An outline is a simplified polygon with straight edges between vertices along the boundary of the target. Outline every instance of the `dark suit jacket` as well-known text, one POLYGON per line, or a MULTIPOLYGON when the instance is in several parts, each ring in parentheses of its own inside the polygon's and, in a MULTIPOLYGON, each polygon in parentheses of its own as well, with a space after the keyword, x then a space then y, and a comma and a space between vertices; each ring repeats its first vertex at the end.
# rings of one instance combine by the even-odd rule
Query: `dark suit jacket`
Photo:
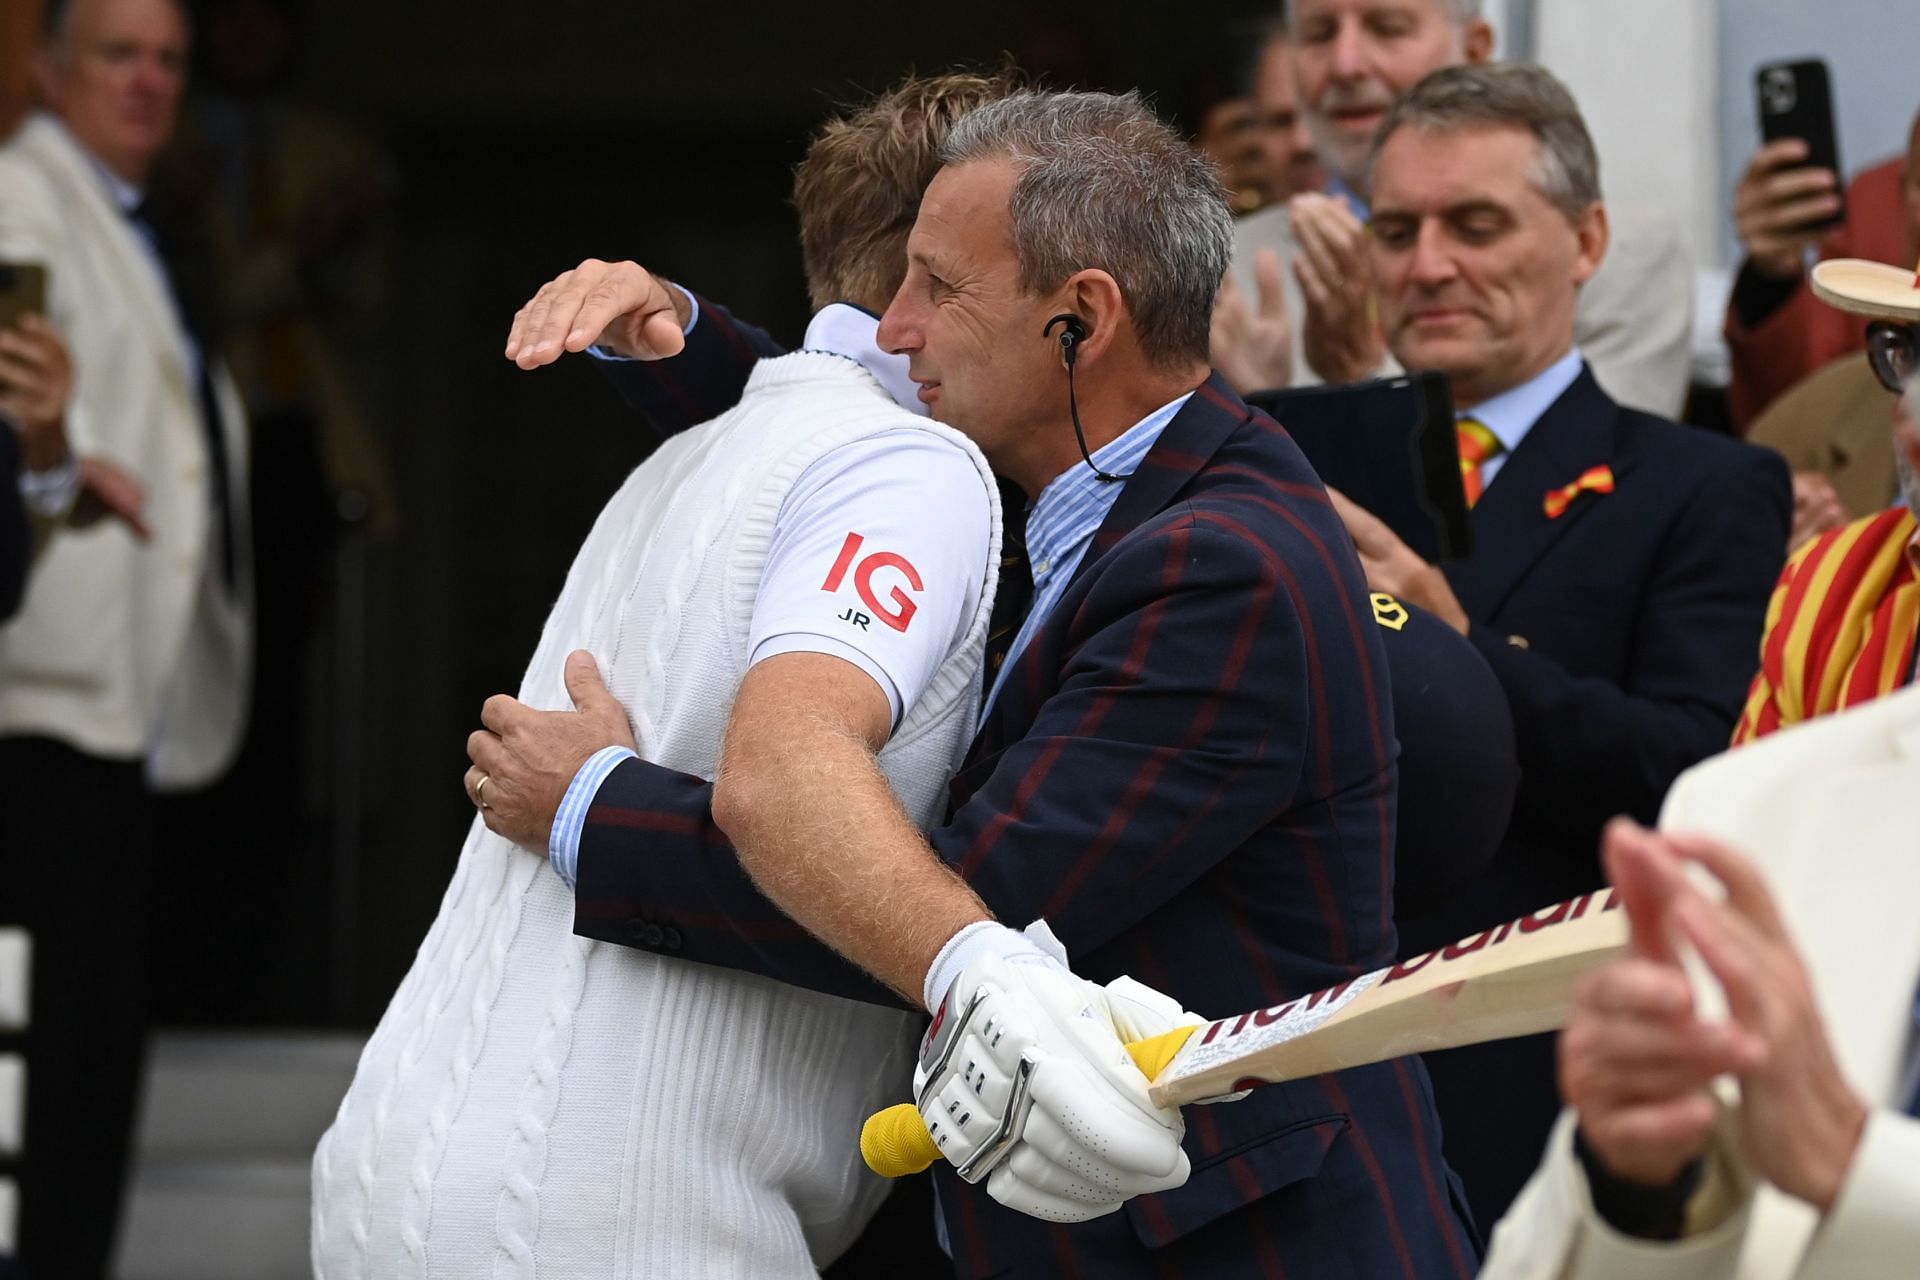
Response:
POLYGON ((12 428, 5 421, 0 421, 0 623, 9 618, 17 611, 23 594, 31 557, 31 534, 29 521, 19 489, 20 466, 18 440, 12 428))
MULTIPOLYGON (((1382 649, 1351 543, 1292 440, 1215 378, 1201 386, 1127 484, 1062 598, 1021 656, 953 784, 953 816, 930 840, 1005 921, 1048 918, 1085 976, 1102 982, 1127 972, 1205 1014, 1269 1005, 1386 963, 1395 948, 1390 902, 1395 764, 1382 649)), ((1189 1184, 1088 1224, 1054 1227, 1005 1210, 940 1167, 941 1197, 961 1275, 1470 1276, 1478 1248, 1439 1150, 1428 1085, 1418 1061, 1404 1060, 1264 1089, 1234 1105, 1188 1110, 1189 1184)), ((594 799, 580 850, 577 932, 865 1000, 891 997, 781 916, 751 886, 709 812, 707 783, 634 760, 614 771, 594 799)))
MULTIPOLYGON (((1470 638, 1487 659, 1507 696, 1517 737, 1521 783, 1507 840, 1481 878, 1436 914, 1402 921, 1403 949, 1421 952, 1602 884, 1597 844, 1604 821, 1621 812, 1651 824, 1670 784, 1684 768, 1726 748, 1755 668, 1770 588, 1783 564, 1791 504, 1787 469, 1772 452, 1620 407, 1605 395, 1588 371, 1536 423, 1473 511, 1475 554, 1447 568, 1447 576, 1473 624, 1470 638), (1599 463, 1613 468, 1615 492, 1582 494, 1556 519, 1545 514, 1544 497, 1599 463)), ((1491 1225, 1536 1166, 1557 1108, 1549 1036, 1429 1056, 1452 1162, 1466 1181, 1477 1220, 1491 1225)))

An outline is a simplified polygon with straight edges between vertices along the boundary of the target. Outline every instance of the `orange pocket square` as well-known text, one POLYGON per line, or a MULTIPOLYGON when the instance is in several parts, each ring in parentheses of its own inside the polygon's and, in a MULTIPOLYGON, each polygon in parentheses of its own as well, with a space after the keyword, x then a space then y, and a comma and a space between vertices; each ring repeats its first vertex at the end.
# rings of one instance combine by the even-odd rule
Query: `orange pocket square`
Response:
POLYGON ((1549 519, 1559 518, 1582 493, 1608 494, 1615 490, 1615 478, 1609 465, 1602 464, 1591 468, 1570 484, 1548 491, 1544 500, 1544 512, 1549 519))

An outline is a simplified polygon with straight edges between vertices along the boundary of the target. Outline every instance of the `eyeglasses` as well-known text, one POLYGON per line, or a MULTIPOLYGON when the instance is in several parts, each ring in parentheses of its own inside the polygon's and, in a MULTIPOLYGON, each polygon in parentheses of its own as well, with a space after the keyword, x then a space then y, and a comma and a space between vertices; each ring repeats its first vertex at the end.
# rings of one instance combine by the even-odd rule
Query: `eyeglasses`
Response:
POLYGON ((1880 383, 1891 392, 1902 393, 1920 368, 1920 332, 1915 326, 1877 320, 1868 327, 1866 335, 1868 361, 1880 383))

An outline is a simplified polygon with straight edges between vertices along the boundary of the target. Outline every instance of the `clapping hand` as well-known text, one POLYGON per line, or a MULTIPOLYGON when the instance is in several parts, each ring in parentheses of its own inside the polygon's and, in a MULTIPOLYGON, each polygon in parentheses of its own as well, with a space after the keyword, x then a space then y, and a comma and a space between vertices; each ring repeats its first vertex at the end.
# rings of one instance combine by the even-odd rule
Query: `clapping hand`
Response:
POLYGON ((1272 249, 1262 249, 1255 254, 1254 269, 1257 299, 1252 306, 1230 273, 1223 281, 1216 298, 1211 327, 1211 364, 1242 395, 1255 391, 1288 387, 1292 382, 1293 331, 1286 300, 1279 257, 1272 249))

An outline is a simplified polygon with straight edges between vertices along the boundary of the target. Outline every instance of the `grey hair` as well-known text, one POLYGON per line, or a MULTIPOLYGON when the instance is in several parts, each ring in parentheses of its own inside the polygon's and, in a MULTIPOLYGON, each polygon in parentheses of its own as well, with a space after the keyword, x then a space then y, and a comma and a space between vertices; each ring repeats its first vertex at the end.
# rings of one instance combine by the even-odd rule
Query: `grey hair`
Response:
MULTIPOLYGON (((53 48, 64 48, 70 36, 73 0, 46 0, 41 13, 41 30, 43 39, 53 48)), ((190 23, 193 15, 187 0, 172 0, 176 7, 190 23)))
MULTIPOLYGON (((1483 0, 1435 0, 1439 5, 1447 11, 1450 18, 1458 26, 1463 27, 1483 16, 1484 8, 1483 0)), ((1282 29, 1290 29, 1293 19, 1294 3, 1281 3, 1278 16, 1282 29)))
POLYGON ((980 107, 958 121, 942 147, 941 160, 949 165, 992 159, 1010 159, 1018 172, 1009 204, 1020 288, 1032 294, 1059 286, 1078 270, 1097 268, 1112 274, 1130 311, 1143 354, 1163 368, 1208 358, 1211 312, 1231 254, 1232 222, 1224 191, 1213 164, 1155 115, 1138 94, 1026 91, 980 107))
POLYGON ((1603 200, 1596 149, 1575 101, 1564 85, 1545 69, 1528 64, 1500 63, 1449 67, 1430 74, 1394 104, 1379 129, 1367 166, 1367 183, 1371 186, 1379 157, 1388 139, 1402 127, 1441 132, 1484 126, 1520 127, 1532 133, 1537 144, 1531 181, 1538 191, 1572 220, 1603 200))

